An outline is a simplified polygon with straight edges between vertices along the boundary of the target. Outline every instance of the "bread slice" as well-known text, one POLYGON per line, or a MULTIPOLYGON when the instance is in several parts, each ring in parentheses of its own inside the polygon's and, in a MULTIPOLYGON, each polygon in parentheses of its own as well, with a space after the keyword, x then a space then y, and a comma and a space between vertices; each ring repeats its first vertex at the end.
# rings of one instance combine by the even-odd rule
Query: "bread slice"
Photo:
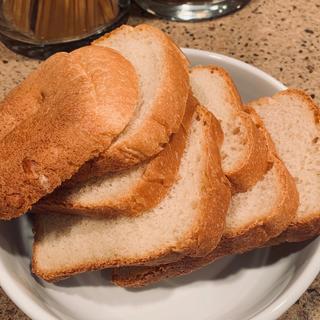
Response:
POLYGON ((105 175, 107 173, 127 169, 146 160, 160 152, 168 141, 172 133, 177 132, 181 123, 184 113, 189 91, 188 62, 182 53, 171 40, 160 30, 149 25, 138 25, 137 27, 123 26, 95 41, 92 45, 112 48, 118 51, 131 62, 137 72, 139 77, 141 101, 132 120, 123 132, 106 152, 100 154, 98 158, 86 164, 73 179, 73 181, 85 181, 88 177, 105 175))
POLYGON ((190 80, 193 92, 198 101, 203 105, 220 121, 224 134, 224 142, 221 149, 222 163, 223 170, 233 185, 234 192, 244 192, 254 185, 263 175, 267 171, 268 161, 268 151, 262 134, 256 127, 248 114, 244 112, 241 100, 233 81, 224 69, 213 65, 209 66, 199 66, 192 68, 190 75, 190 80))
POLYGON ((137 215, 152 208, 160 202, 175 181, 184 149, 187 135, 195 109, 198 103, 194 98, 190 95, 182 124, 178 132, 172 136, 170 143, 153 159, 126 171, 92 179, 87 182, 79 182, 78 185, 72 188, 63 187, 44 198, 33 207, 33 211, 39 213, 55 212, 56 213, 80 214, 92 216, 137 215))
POLYGON ((138 287, 147 285, 164 279, 189 273, 212 262, 221 257, 232 254, 241 253, 263 245, 270 239, 280 234, 290 223, 294 219, 296 210, 298 205, 298 196, 295 184, 293 179, 282 162, 277 158, 274 147, 269 135, 265 129, 262 122, 252 109, 247 108, 245 112, 250 113, 255 124, 267 142, 269 153, 269 164, 270 168, 260 181, 254 186, 246 192, 237 194, 232 197, 231 202, 226 221, 226 228, 222 238, 217 248, 204 257, 187 257, 177 262, 155 266, 127 267, 113 269, 112 281, 117 285, 124 287, 138 287))
POLYGON ((292 242, 301 241, 314 237, 320 234, 320 123, 320 110, 306 93, 295 89, 290 89, 279 93, 271 98, 263 98, 253 102, 250 104, 262 118, 273 140, 278 153, 281 158, 294 178, 297 186, 300 197, 300 203, 296 217, 292 222, 288 229, 277 238, 272 240, 270 244, 280 243, 286 241, 292 242))
POLYGON ((218 243, 225 226, 225 217, 230 197, 229 183, 222 172, 221 167, 216 135, 219 129, 218 124, 211 114, 199 107, 192 120, 186 147, 181 162, 178 174, 179 178, 159 205, 142 215, 135 217, 119 217, 111 219, 96 219, 75 215, 35 214, 35 237, 32 266, 33 272, 45 280, 54 281, 80 272, 124 265, 132 265, 173 261, 184 255, 199 256, 209 253, 218 243))
MULTIPOLYGON (((115 137, 124 129, 137 104, 138 92, 138 86, 136 74, 131 64, 115 51, 110 49, 97 47, 85 47, 68 54, 59 54, 63 60, 60 64, 59 58, 53 58, 53 62, 58 60, 59 71, 45 75, 44 79, 51 80, 35 87, 35 91, 30 93, 33 101, 39 104, 35 113, 12 128, 5 134, 0 142, 0 219, 9 219, 25 213, 32 205, 45 195, 51 192, 65 180, 70 178, 79 168, 82 164, 107 148, 115 137)), ((39 76, 38 81, 43 80, 39 76)))

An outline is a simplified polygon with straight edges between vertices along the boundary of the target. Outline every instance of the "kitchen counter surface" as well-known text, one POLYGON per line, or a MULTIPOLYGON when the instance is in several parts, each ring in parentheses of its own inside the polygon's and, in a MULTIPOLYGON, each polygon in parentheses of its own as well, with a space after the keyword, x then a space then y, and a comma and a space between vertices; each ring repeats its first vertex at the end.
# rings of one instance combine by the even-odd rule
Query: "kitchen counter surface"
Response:
MULTIPOLYGON (((254 65, 270 74, 290 87, 298 87, 305 90, 320 104, 320 88, 319 84, 320 74, 320 0, 252 0, 250 4, 237 13, 215 20, 196 23, 185 23, 171 22, 155 18, 134 7, 128 24, 148 23, 158 27, 169 34, 181 47, 190 47, 223 53, 254 65)), ((0 44, 0 99, 38 65, 38 61, 28 59, 13 53, 0 44)), ((320 275, 318 277, 300 299, 279 319, 284 320, 320 320, 320 275)), ((28 319, 8 298, 0 288, 0 320, 24 320, 28 319)))

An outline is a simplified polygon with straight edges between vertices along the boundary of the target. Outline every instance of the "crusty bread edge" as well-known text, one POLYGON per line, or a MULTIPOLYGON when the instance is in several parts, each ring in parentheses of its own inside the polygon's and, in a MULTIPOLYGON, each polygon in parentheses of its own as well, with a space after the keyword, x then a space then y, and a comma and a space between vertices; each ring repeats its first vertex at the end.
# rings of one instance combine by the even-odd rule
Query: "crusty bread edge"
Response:
POLYGON ((198 103, 190 92, 183 121, 178 132, 172 136, 171 140, 159 154, 148 163, 146 163, 146 167, 142 175, 129 191, 117 197, 100 202, 96 205, 79 205, 70 201, 64 197, 64 193, 70 192, 69 188, 63 188, 45 198, 33 207, 34 212, 46 214, 48 213, 77 214, 89 216, 95 216, 106 217, 123 215, 134 216, 142 213, 154 207, 161 201, 175 181, 179 167, 181 158, 184 151, 186 141, 192 118, 198 103))

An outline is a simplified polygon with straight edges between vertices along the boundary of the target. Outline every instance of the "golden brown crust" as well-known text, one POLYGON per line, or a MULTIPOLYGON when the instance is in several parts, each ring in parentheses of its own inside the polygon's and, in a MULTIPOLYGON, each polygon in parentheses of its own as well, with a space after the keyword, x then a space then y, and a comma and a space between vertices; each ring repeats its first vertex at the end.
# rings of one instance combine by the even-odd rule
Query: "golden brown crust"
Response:
POLYGON ((177 132, 180 126, 184 113, 189 90, 188 62, 182 53, 176 46, 169 37, 165 35, 162 31, 149 25, 139 25, 134 28, 130 26, 123 26, 93 42, 93 44, 98 46, 105 40, 113 37, 118 34, 145 31, 154 34, 163 44, 164 54, 163 59, 164 61, 162 89, 158 91, 156 99, 147 117, 136 130, 122 139, 115 141, 109 149, 102 153, 95 159, 84 165, 73 178, 73 182, 86 180, 88 177, 105 175, 108 172, 113 172, 127 169, 144 161, 159 153, 169 141, 171 134, 177 132))
POLYGON ((265 137, 270 151, 269 156, 269 160, 277 173, 279 188, 280 192, 278 195, 276 203, 269 215, 237 230, 229 230, 229 232, 224 234, 216 249, 206 256, 197 258, 186 257, 177 262, 151 267, 146 266, 136 267, 126 267, 113 269, 112 281, 117 285, 125 287, 138 287, 146 285, 171 277, 187 274, 210 263, 223 256, 244 252, 263 245, 270 239, 280 234, 290 223, 294 219, 298 203, 298 195, 294 181, 284 165, 277 157, 270 137, 259 117, 252 109, 246 107, 246 112, 250 113, 254 122, 265 137))
POLYGON ((33 212, 44 213, 50 212, 66 214, 80 214, 90 216, 112 216, 127 215, 132 216, 137 215, 154 207, 161 201, 175 181, 177 173, 179 169, 180 161, 185 147, 186 139, 194 112, 198 103, 190 94, 187 104, 186 112, 181 126, 178 132, 172 136, 170 143, 166 145, 163 151, 149 162, 145 164, 145 169, 141 176, 127 193, 118 197, 109 198, 95 205, 89 206, 82 206, 69 200, 68 195, 69 192, 74 192, 72 188, 61 188, 40 201, 33 208, 33 212))
POLYGON ((95 47, 85 47, 68 54, 62 54, 65 60, 60 69, 59 77, 51 79, 50 75, 45 75, 52 80, 40 89, 35 87, 35 92, 29 92, 32 98, 37 97, 40 105, 35 113, 23 121, 6 134, 0 142, 0 219, 10 219, 24 213, 37 201, 45 195, 51 192, 65 180, 70 178, 82 164, 108 147, 114 137, 122 131, 129 120, 136 106, 138 98, 138 88, 137 77, 133 68, 123 57, 113 50, 95 47), (105 86, 112 86, 112 92, 105 90, 105 86))
POLYGON ((153 263, 169 263, 178 260, 181 255, 173 252, 171 255, 167 255, 167 251, 161 251, 156 253, 150 262, 150 257, 142 258, 138 261, 134 259, 129 259, 125 261, 121 260, 106 261, 102 259, 83 263, 71 266, 66 266, 58 268, 51 272, 43 270, 39 264, 37 257, 38 246, 37 243, 42 238, 39 236, 41 234, 41 230, 38 225, 42 224, 38 222, 39 223, 34 224, 35 235, 33 247, 32 264, 32 272, 41 278, 49 282, 56 282, 65 279, 69 277, 80 273, 92 271, 101 270, 108 268, 121 266, 126 265, 135 265, 140 264, 153 266, 152 262, 153 263))
POLYGON ((41 91, 48 86, 54 85, 53 79, 61 78, 61 72, 63 69, 64 64, 68 63, 69 58, 67 53, 59 53, 52 56, 48 59, 40 64, 38 68, 34 71, 23 81, 16 87, 10 91, 3 101, 0 102, 0 140, 1 140, 20 123, 37 112, 38 108, 41 107, 41 99, 42 101, 41 91))
POLYGON ((208 70, 212 73, 217 73, 224 79, 229 89, 229 93, 231 97, 230 102, 235 111, 235 117, 239 118, 246 129, 246 135, 245 139, 247 148, 246 153, 241 162, 239 162, 237 166, 230 171, 225 173, 232 184, 233 189, 233 193, 244 192, 253 186, 258 182, 268 169, 268 151, 263 133, 255 125, 250 117, 246 112, 237 89, 230 76, 223 68, 213 65, 207 65, 205 66, 197 66, 192 69, 195 70, 199 69, 208 70))
POLYGON ((307 219, 300 219, 291 223, 287 230, 286 230, 276 237, 267 242, 266 246, 272 246, 280 244, 286 242, 301 242, 310 239, 314 238, 320 234, 320 222, 319 213, 310 214, 307 219))
POLYGON ((121 287, 134 288, 142 287, 154 283, 170 278, 182 275, 188 274, 212 262, 217 258, 211 257, 205 256, 207 257, 199 258, 186 257, 178 262, 166 264, 163 264, 151 267, 147 266, 126 267, 118 268, 114 268, 112 271, 112 283, 121 287))
POLYGON ((224 228, 226 211, 228 207, 231 195, 229 184, 222 172, 219 154, 216 142, 221 140, 221 135, 218 139, 215 134, 221 131, 217 127, 218 122, 214 120, 213 116, 198 105, 196 117, 204 124, 203 152, 204 156, 202 160, 202 187, 200 191, 199 211, 199 218, 188 235, 179 242, 174 245, 166 247, 145 257, 133 257, 124 261, 123 259, 110 261, 97 260, 70 267, 65 267, 49 272, 42 270, 37 259, 39 247, 39 243, 46 234, 42 228, 41 220, 46 216, 42 215, 36 215, 36 223, 34 224, 35 234, 35 239, 33 249, 32 269, 35 274, 48 281, 56 281, 74 274, 86 271, 120 266, 123 265, 136 265, 138 264, 151 265, 162 263, 169 263, 177 260, 186 255, 198 256, 212 251, 219 241, 224 228))

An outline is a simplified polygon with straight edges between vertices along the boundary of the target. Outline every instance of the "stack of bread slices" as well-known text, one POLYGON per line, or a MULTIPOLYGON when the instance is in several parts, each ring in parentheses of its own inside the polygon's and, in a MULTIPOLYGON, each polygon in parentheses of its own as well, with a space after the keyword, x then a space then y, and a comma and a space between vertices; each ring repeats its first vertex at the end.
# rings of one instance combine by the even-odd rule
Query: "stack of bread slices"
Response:
POLYGON ((124 26, 97 40, 92 45, 67 53, 54 54, 8 95, 0 105, 0 219, 10 219, 31 211, 34 228, 32 271, 43 280, 55 281, 86 271, 112 268, 114 284, 126 287, 139 287, 167 278, 189 273, 226 255, 242 253, 259 247, 306 240, 317 236, 320 232, 320 111, 306 94, 299 90, 289 89, 275 95, 243 105, 234 83, 226 71, 216 65, 191 67, 180 49, 162 31, 147 25, 134 27, 124 26))

